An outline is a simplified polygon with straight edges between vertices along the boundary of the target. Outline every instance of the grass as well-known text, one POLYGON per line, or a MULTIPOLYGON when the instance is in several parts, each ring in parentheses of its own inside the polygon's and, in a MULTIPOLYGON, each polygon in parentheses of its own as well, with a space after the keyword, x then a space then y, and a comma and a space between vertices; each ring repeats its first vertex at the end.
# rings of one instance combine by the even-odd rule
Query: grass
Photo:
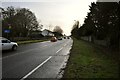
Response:
POLYGON ((20 41, 16 42, 20 45, 21 44, 23 44, 33 43, 46 41, 48 40, 29 40, 27 41, 20 41))
POLYGON ((117 61, 113 58, 110 56, 105 55, 109 53, 106 53, 96 47, 92 44, 81 40, 73 39, 74 40, 73 47, 71 50, 71 52, 69 60, 64 73, 63 78, 118 78, 119 76, 119 65, 118 61, 117 61))

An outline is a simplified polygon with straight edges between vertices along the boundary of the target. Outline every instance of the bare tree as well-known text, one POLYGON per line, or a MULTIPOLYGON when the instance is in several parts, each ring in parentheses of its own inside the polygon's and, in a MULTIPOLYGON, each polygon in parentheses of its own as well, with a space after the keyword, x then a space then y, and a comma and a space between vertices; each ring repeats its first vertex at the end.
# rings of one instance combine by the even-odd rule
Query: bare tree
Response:
POLYGON ((48 25, 48 30, 52 31, 53 29, 53 25, 51 24, 48 25))
POLYGON ((56 32, 62 34, 63 32, 63 31, 60 26, 55 26, 55 29, 54 27, 53 32, 56 32))

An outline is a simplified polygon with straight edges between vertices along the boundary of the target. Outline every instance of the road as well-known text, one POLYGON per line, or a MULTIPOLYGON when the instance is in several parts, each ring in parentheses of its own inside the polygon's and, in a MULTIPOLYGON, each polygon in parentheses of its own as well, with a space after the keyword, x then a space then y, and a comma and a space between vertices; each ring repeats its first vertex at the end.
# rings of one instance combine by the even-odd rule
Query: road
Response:
POLYGON ((63 39, 65 40, 60 40, 56 42, 52 42, 48 41, 38 43, 34 43, 22 45, 20 45, 17 51, 5 51, 1 54, 3 54, 2 63, 2 75, 3 79, 6 78, 15 78, 21 80, 23 80, 27 78, 59 78, 61 70, 65 64, 69 56, 69 52, 71 48, 73 42, 72 39, 63 39))

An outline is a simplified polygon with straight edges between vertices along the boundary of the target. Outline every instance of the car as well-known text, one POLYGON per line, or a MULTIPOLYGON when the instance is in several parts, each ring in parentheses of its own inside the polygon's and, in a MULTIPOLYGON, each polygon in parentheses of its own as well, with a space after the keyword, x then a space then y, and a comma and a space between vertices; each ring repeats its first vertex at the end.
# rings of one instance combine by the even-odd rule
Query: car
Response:
POLYGON ((69 35, 68 37, 67 35, 67 39, 70 39, 69 35))
POLYGON ((16 42, 12 42, 9 40, 3 37, 0 37, 0 44, 1 50, 17 50, 18 44, 16 42))
POLYGON ((65 35, 64 38, 65 39, 66 39, 65 35))
POLYGON ((51 40, 51 42, 56 42, 57 40, 57 38, 56 37, 52 37, 51 40))
POLYGON ((62 37, 59 37, 58 40, 62 40, 62 37))

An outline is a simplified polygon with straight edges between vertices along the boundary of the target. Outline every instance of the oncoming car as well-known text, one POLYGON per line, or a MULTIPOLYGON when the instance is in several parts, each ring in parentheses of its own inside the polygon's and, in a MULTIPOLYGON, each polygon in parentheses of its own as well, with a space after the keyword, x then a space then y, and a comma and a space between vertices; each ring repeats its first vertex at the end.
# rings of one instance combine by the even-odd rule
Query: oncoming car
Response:
POLYGON ((51 40, 51 42, 56 42, 57 40, 57 38, 56 37, 52 37, 51 40))
POLYGON ((62 40, 62 37, 58 37, 58 40, 62 40))
POLYGON ((12 42, 9 40, 5 38, 1 37, 0 38, 0 44, 1 50, 17 50, 18 44, 14 42, 12 42))
POLYGON ((67 39, 70 39, 69 35, 68 37, 67 35, 67 39))

